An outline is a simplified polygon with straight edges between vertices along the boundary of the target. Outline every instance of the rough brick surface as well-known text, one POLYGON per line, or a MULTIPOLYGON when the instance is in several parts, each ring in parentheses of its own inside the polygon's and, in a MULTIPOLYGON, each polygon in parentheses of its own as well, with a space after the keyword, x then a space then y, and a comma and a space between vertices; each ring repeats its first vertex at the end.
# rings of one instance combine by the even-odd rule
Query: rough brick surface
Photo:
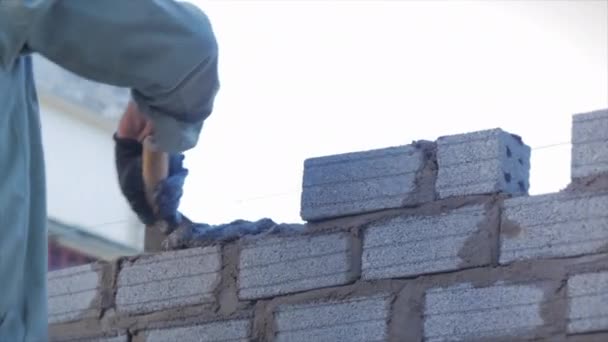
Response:
POLYGON ((75 339, 71 338, 65 339, 60 339, 53 337, 50 338, 50 342, 129 342, 128 336, 126 335, 118 335, 120 336, 110 337, 99 337, 89 338, 75 339))
POLYGON ((100 296, 101 278, 101 267, 96 264, 88 264, 81 266, 75 267, 49 272, 48 277, 48 323, 54 323, 65 322, 85 318, 97 316, 99 314, 101 302, 100 296))
POLYGON ((442 215, 418 217, 405 216, 370 225, 364 233, 362 267, 362 277, 366 279, 393 278, 452 270, 464 267, 477 266, 491 263, 491 246, 493 242, 489 236, 496 236, 497 227, 480 227, 486 216, 483 205, 459 209, 442 215), (482 228, 480 240, 475 238, 476 244, 472 250, 476 255, 467 255, 467 260, 462 260, 461 255, 469 252, 462 250, 468 247, 467 242, 472 240, 482 228))
POLYGON ((309 221, 362 213, 430 201, 435 194, 432 186, 434 174, 420 174, 432 152, 434 143, 422 143, 418 145, 410 145, 309 159, 305 161, 305 165, 301 203, 301 218, 309 221), (422 181, 420 177, 431 178, 422 181))
POLYGON ((577 178, 589 176, 602 173, 608 173, 608 109, 575 115, 573 119, 572 136, 572 147, 571 174, 573 178, 577 178))
POLYGON ((75 340, 69 341, 72 342, 129 342, 128 337, 127 335, 120 335, 122 336, 110 337, 96 338, 88 339, 84 339, 73 341, 75 340))
POLYGON ((440 137, 437 141, 437 150, 438 172, 436 190, 441 198, 464 195, 495 193, 499 192, 517 195, 527 194, 529 188, 530 148, 523 143, 520 138, 499 129, 494 129, 466 134, 440 137))
POLYGON ((505 201, 502 218, 500 256, 500 263, 506 263, 516 260, 535 258, 562 257, 596 253, 605 250, 608 245, 608 195, 587 195, 551 194, 539 196, 516 198, 505 201))
POLYGON ((240 253, 238 282, 239 298, 251 299, 267 297, 311 289, 344 284, 353 280, 358 276, 358 272, 353 265, 352 237, 346 233, 337 233, 328 235, 312 236, 302 236, 290 238, 283 237, 267 238, 244 246, 240 253))
POLYGON ((169 341, 190 342, 246 342, 251 341, 251 324, 250 320, 232 320, 228 321, 222 321, 203 324, 199 325, 151 330, 144 332, 145 342, 165 342, 169 341))
POLYGON ((93 342, 128 342, 128 336, 124 335, 123 336, 119 336, 111 338, 100 339, 96 341, 90 341, 93 342))
POLYGON ((142 256, 134 262, 126 262, 120 271, 117 284, 116 305, 118 310, 124 312, 147 312, 167 308, 198 304, 212 303, 214 299, 213 292, 219 283, 220 279, 221 260, 220 249, 218 246, 199 248, 142 256))
POLYGON ((580 333, 604 330, 608 330, 608 272, 602 272, 598 273, 589 273, 572 276, 568 281, 568 296, 570 303, 570 307, 568 319, 568 331, 571 333, 580 333))
POLYGON ((428 290, 425 297, 424 328, 425 341, 431 342, 440 341, 467 341, 479 339, 490 340, 497 337, 510 336, 522 336, 530 333, 544 324, 541 314, 541 305, 544 295, 542 284, 514 285, 497 284, 491 287, 477 288, 467 284, 463 284, 452 287, 428 290))
POLYGON ((275 314, 276 330, 275 342, 347 342, 386 341, 388 334, 388 323, 391 298, 387 296, 376 296, 365 298, 355 298, 343 301, 325 302, 309 304, 291 305, 280 306, 275 314))
MULTIPOLYGON (((90 342, 128 342, 128 336, 124 335, 122 336, 112 337, 99 339, 95 340, 91 340, 90 342)), ((87 342, 89 342, 88 340, 87 342)))

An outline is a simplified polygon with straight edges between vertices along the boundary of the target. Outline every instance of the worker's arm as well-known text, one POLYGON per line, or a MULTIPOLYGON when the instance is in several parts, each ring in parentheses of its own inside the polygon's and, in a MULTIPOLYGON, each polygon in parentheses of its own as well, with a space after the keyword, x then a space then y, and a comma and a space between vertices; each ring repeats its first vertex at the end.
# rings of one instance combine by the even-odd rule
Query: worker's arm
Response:
POLYGON ((133 89, 132 95, 139 108, 153 123, 155 141, 160 149, 169 152, 182 152, 196 145, 203 122, 212 111, 214 99, 218 89, 217 60, 217 44, 209 21, 205 14, 192 5, 170 0, 68 0, 64 1, 48 0, 0 0, 0 66, 8 67, 23 50, 37 52, 54 62, 79 75, 100 82, 133 89))

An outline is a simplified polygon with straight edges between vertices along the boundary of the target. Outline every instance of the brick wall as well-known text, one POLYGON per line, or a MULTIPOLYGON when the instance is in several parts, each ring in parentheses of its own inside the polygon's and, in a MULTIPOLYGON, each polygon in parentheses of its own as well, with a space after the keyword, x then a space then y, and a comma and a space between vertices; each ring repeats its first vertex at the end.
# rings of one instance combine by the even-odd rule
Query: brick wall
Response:
POLYGON ((149 342, 154 341, 284 341, 288 342, 381 341, 608 341, 608 110, 573 116, 572 184, 558 193, 535 196, 527 195, 531 149, 516 135, 497 129, 439 138, 436 142, 421 141, 405 146, 310 159, 305 162, 301 216, 309 223, 219 242, 206 241, 204 246, 122 259, 112 263, 96 263, 49 273, 50 328, 53 341, 149 342))

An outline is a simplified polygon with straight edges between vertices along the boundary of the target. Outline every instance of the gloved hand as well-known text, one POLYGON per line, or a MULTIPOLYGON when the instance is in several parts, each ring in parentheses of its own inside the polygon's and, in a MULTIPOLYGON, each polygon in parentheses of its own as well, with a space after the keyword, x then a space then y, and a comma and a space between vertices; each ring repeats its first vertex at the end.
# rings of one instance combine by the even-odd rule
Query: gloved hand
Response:
POLYGON ((137 139, 123 138, 114 133, 115 149, 115 159, 119 183, 121 191, 142 223, 148 225, 152 224, 158 219, 162 219, 175 226, 181 222, 182 217, 178 210, 180 200, 183 193, 183 185, 188 172, 183 166, 184 154, 169 154, 169 168, 168 177, 158 184, 154 194, 155 205, 158 209, 158 218, 146 199, 142 168, 142 157, 143 145, 137 139))

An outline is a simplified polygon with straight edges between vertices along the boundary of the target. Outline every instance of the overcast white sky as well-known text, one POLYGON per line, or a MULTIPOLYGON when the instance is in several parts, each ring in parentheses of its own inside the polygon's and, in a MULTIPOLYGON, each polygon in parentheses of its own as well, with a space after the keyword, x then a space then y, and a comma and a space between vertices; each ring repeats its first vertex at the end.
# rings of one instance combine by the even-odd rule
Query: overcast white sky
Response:
POLYGON ((181 208, 193 220, 220 224, 237 218, 252 219, 271 217, 277 221, 298 222, 303 161, 310 157, 407 144, 414 140, 435 140, 438 136, 498 127, 521 136, 533 148, 531 194, 559 191, 569 182, 571 114, 608 107, 608 0, 539 1, 268 1, 194 0, 211 17, 220 45, 222 86, 213 115, 207 121, 198 147, 187 153, 187 167, 191 170, 181 208))

